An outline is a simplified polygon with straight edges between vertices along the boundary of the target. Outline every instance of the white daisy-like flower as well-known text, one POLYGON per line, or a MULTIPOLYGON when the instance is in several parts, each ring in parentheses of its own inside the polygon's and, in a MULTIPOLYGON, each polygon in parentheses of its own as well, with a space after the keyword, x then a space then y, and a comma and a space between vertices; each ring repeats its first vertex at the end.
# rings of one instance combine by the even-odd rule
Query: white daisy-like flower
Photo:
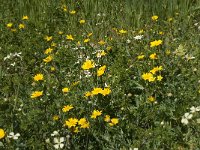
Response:
POLYGON ((200 107, 199 106, 197 107, 192 106, 190 109, 191 111, 189 112, 194 113, 200 111, 200 107))
POLYGON ((56 149, 62 148, 61 149, 64 147, 64 143, 63 143, 65 139, 64 137, 59 137, 61 138, 54 138, 54 144, 55 142, 54 147, 56 149))
POLYGON ((10 132, 8 136, 6 137, 11 138, 13 139, 16 140, 19 138, 20 134, 19 133, 15 134, 13 133, 15 132, 10 132))
POLYGON ((143 35, 138 35, 132 38, 136 39, 134 40, 141 40, 143 37, 143 35))

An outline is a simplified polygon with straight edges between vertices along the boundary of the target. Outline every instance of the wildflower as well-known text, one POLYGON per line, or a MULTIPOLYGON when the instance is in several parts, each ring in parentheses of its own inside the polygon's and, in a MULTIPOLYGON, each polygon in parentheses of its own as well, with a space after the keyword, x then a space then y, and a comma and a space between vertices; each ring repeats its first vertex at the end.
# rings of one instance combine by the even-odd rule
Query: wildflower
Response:
POLYGON ((58 115, 54 115, 53 118, 54 121, 56 121, 60 118, 59 117, 58 115))
POLYGON ((165 33, 161 31, 160 30, 159 34, 162 35, 165 33))
POLYGON ((66 35, 66 39, 68 40, 72 40, 73 42, 74 39, 72 35, 66 35))
POLYGON ((25 25, 23 24, 19 24, 19 29, 24 29, 25 27, 25 25))
POLYGON ((63 107, 62 110, 63 112, 67 112, 74 108, 72 105, 67 105, 63 107))
POLYGON ((102 40, 100 40, 98 43, 98 44, 102 45, 106 45, 104 44, 107 43, 102 40))
POLYGON ((84 21, 83 19, 79 21, 80 24, 84 24, 85 23, 85 19, 84 21))
POLYGON ((52 40, 52 36, 45 36, 44 40, 45 39, 47 41, 51 41, 52 40))
POLYGON ((74 10, 70 11, 69 13, 73 15, 74 14, 77 12, 74 10))
POLYGON ((101 58, 101 57, 106 55, 107 54, 103 49, 101 52, 100 50, 97 54, 97 58, 101 58))
POLYGON ((159 71, 163 70, 162 66, 157 67, 159 66, 155 67, 151 70, 149 71, 153 74, 154 74, 158 71, 159 71))
POLYGON ((53 58, 50 54, 49 56, 42 60, 46 63, 51 62, 53 58))
POLYGON ((102 76, 104 74, 106 67, 106 65, 105 65, 101 67, 97 70, 97 76, 102 76))
POLYGON ((173 18, 168 18, 167 21, 169 22, 173 21, 173 18))
POLYGON ((127 31, 122 29, 118 31, 120 32, 118 33, 122 34, 126 34, 127 32, 127 31))
POLYGON ((71 118, 65 121, 65 125, 69 127, 67 128, 75 127, 78 122, 78 119, 74 118, 71 118))
POLYGON ((34 81, 39 81, 43 80, 44 77, 43 74, 37 74, 33 77, 34 79, 34 81))
POLYGON ((83 63, 82 68, 84 70, 88 70, 95 67, 95 66, 94 62, 90 60, 87 60, 83 63))
POLYGON ((200 106, 196 107, 192 106, 190 109, 191 111, 189 112, 193 113, 198 112, 200 111, 200 106))
POLYGON ((189 113, 185 113, 183 117, 182 118, 181 123, 185 124, 186 126, 189 122, 190 121, 187 121, 193 117, 193 115, 189 113))
POLYGON ((92 96, 92 93, 88 91, 86 93, 85 91, 84 97, 87 98, 90 96, 92 96))
POLYGON ((158 77, 157 75, 157 80, 160 81, 164 78, 160 75, 158 77))
POLYGON ((167 50, 165 51, 166 55, 170 55, 171 51, 169 50, 167 50))
POLYGON ((89 37, 93 35, 93 33, 90 33, 86 36, 89 37))
POLYGON ((65 93, 69 92, 69 88, 66 87, 62 89, 62 92, 65 93))
POLYGON ((28 20, 30 18, 28 16, 24 16, 23 15, 22 20, 28 20))
POLYGON ((7 26, 9 28, 11 28, 13 25, 13 23, 8 23, 7 26))
POLYGON ((52 67, 50 68, 52 72, 55 71, 55 67, 52 67))
POLYGON ((81 118, 78 122, 78 123, 80 126, 80 128, 89 128, 89 122, 86 122, 88 121, 84 118, 81 118))
POLYGON ((162 44, 162 40, 156 40, 151 42, 150 43, 150 47, 154 47, 158 46, 162 44))
POLYGON ((149 98, 148 96, 148 100, 151 102, 154 102, 155 101, 155 97, 151 96, 149 98))
POLYGON ((143 29, 139 30, 138 34, 139 33, 140 34, 144 33, 144 30, 143 29))
POLYGON ((39 97, 43 95, 43 91, 34 91, 33 93, 32 91, 31 98, 33 99, 39 97))
POLYGON ((144 73, 143 72, 142 77, 144 80, 149 80, 147 81, 151 82, 155 81, 155 76, 154 78, 152 73, 144 73))
POLYGON ((155 15, 150 18, 154 21, 157 21, 158 17, 158 16, 155 15))
POLYGON ((18 30, 14 29, 11 29, 12 32, 16 32, 18 30))
POLYGON ((13 139, 16 140, 19 138, 20 134, 19 133, 15 134, 13 133, 15 132, 10 132, 8 136, 6 137, 11 138, 13 139))
POLYGON ((95 88, 91 91, 92 95, 96 95, 101 94, 102 90, 102 88, 95 88))
POLYGON ((132 38, 136 39, 134 40, 141 40, 143 37, 143 35, 138 35, 132 38))
POLYGON ((67 10, 67 9, 66 5, 63 5, 62 8, 65 13, 67 10))
POLYGON ((62 148, 61 149, 64 147, 63 141, 64 143, 65 138, 63 137, 59 137, 61 138, 54 138, 54 144, 55 142, 54 147, 56 149, 62 148))
POLYGON ((108 115, 106 115, 104 119, 105 122, 110 122, 110 116, 108 115))
POLYGON ((76 133, 80 132, 78 127, 75 127, 73 130, 74 133, 76 133))
POLYGON ((91 40, 88 38, 84 40, 84 43, 87 43, 91 40))
POLYGON ((110 51, 112 48, 113 47, 109 46, 105 49, 108 51, 110 51))
POLYGON ((5 132, 4 130, 0 128, 0 139, 3 139, 4 138, 6 133, 5 132))
POLYGON ((92 112, 91 118, 95 119, 99 116, 101 116, 102 112, 103 111, 95 110, 92 112))
POLYGON ((109 124, 110 126, 114 126, 114 125, 118 124, 119 121, 118 118, 112 118, 110 123, 109 124))
POLYGON ((137 56, 137 59, 140 60, 144 59, 145 55, 141 55, 137 56))
POLYGON ((105 89, 101 90, 101 94, 104 96, 109 95, 111 92, 110 88, 103 88, 105 89))
POLYGON ((62 31, 58 31, 58 34, 61 35, 64 33, 62 31))
POLYGON ((44 53, 47 54, 51 53, 53 50, 52 48, 47 48, 49 49, 46 49, 44 53))
POLYGON ((155 53, 152 54, 148 57, 153 60, 157 59, 157 54, 155 53))

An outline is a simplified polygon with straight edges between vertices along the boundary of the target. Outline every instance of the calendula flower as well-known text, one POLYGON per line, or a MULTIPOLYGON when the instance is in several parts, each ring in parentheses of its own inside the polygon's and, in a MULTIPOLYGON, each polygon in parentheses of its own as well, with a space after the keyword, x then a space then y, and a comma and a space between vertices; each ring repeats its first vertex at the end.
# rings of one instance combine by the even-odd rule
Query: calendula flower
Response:
POLYGON ((91 60, 86 60, 83 64, 81 68, 84 70, 88 70, 95 67, 95 65, 93 61, 91 60))
POLYGON ((173 21, 173 17, 172 19, 171 17, 166 20, 169 22, 173 21))
POLYGON ((72 40, 73 42, 74 39, 72 35, 70 34, 71 35, 66 35, 66 39, 68 40, 72 40))
POLYGON ((99 116, 101 116, 102 112, 103 111, 95 110, 92 112, 91 118, 95 119, 99 116))
POLYGON ((39 73, 40 74, 36 74, 33 78, 34 78, 34 81, 39 81, 43 80, 44 77, 43 74, 39 73))
POLYGON ((144 80, 149 80, 147 81, 151 82, 155 81, 156 78, 152 76, 154 75, 151 73, 144 73, 143 72, 142 77, 144 80))
POLYGON ((92 96, 92 93, 88 91, 84 93, 84 97, 87 98, 90 96, 92 96))
POLYGON ((87 122, 86 118, 81 118, 78 122, 78 123, 80 126, 80 128, 89 128, 89 122, 87 122))
POLYGON ((47 41, 51 41, 52 40, 52 36, 45 36, 44 40, 45 39, 47 41))
POLYGON ((158 16, 155 15, 151 17, 153 21, 157 21, 158 17, 158 16))
POLYGON ((110 123, 109 124, 110 126, 114 126, 114 125, 118 124, 119 120, 118 118, 112 118, 110 123))
POLYGON ((110 88, 103 88, 105 89, 101 90, 101 94, 104 96, 109 95, 111 92, 110 88))
POLYGON ((53 118, 54 121, 56 121, 60 118, 59 117, 58 115, 54 115, 53 118))
POLYGON ((77 12, 74 10, 70 11, 69 13, 73 15, 74 14, 77 12))
POLYGON ((144 59, 145 55, 139 55, 138 54, 137 59, 140 60, 144 59))
POLYGON ((39 97, 43 95, 43 91, 34 91, 31 95, 32 100, 33 99, 39 97))
POLYGON ((84 21, 83 19, 79 21, 80 24, 84 24, 85 23, 85 19, 84 21))
POLYGON ((106 115, 104 119, 105 122, 110 122, 110 116, 108 115, 106 115))
POLYGON ((0 127, 0 139, 3 139, 4 138, 6 133, 5 133, 4 129, 1 129, 0 127))
POLYGON ((149 98, 148 96, 148 100, 151 102, 154 102, 155 101, 155 97, 151 96, 149 98))
POLYGON ((118 33, 122 34, 126 34, 127 32, 127 31, 122 29, 118 31, 120 32, 118 33))
POLYGON ((11 28, 13 25, 13 23, 8 23, 7 26, 9 28, 11 28))
POLYGON ((25 27, 25 25, 23 24, 19 24, 19 29, 24 29, 25 27))
POLYGON ((84 43, 87 43, 91 40, 88 38, 84 40, 84 43))
POLYGON ((44 53, 47 54, 51 53, 53 50, 52 48, 47 48, 49 49, 46 49, 44 53))
POLYGON ((71 118, 65 121, 65 125, 69 127, 67 128, 75 127, 77 125, 78 121, 79 120, 75 118, 71 118))
POLYGON ((72 105, 67 105, 63 107, 62 110, 63 112, 67 112, 74 108, 72 105))
POLYGON ((87 37, 89 37, 93 35, 93 33, 88 33, 87 37))
POLYGON ((28 20, 30 18, 28 16, 24 16, 23 15, 22 20, 28 20))
POLYGON ((102 40, 101 39, 98 43, 98 44, 103 45, 105 45, 106 42, 102 40))
POLYGON ((156 40, 151 42, 150 43, 150 47, 154 47, 158 46, 162 44, 162 40, 156 40))
POLYGON ((51 62, 53 58, 50 54, 49 56, 42 60, 46 63, 51 62))
POLYGON ((109 46, 105 49, 108 51, 110 51, 112 48, 113 47, 109 46))
POLYGON ((52 72, 55 71, 55 67, 52 67, 50 68, 52 72))
POLYGON ((105 65, 101 67, 97 70, 97 76, 102 76, 104 74, 106 67, 106 65, 105 65))
POLYGON ((101 88, 93 88, 92 92, 91 90, 92 95, 96 95, 101 94, 101 93, 103 89, 101 88))
POLYGON ((157 78, 158 81, 160 81, 164 78, 160 75, 158 75, 157 78))
POLYGON ((155 53, 152 54, 148 57, 153 60, 157 59, 157 54, 155 53))
POLYGON ((69 92, 69 88, 66 87, 62 89, 62 92, 65 93, 69 92))

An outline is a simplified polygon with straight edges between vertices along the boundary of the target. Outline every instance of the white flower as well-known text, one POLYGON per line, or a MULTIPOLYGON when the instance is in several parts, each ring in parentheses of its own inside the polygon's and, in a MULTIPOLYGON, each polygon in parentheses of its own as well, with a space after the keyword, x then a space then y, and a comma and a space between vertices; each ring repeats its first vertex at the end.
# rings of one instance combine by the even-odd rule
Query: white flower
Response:
POLYGON ((190 109, 191 111, 189 112, 194 113, 200 111, 200 107, 199 106, 195 108, 193 105, 190 109))
POLYGON ((186 119, 190 119, 194 116, 193 115, 189 113, 185 113, 184 116, 186 119))
POLYGON ((138 35, 132 38, 136 39, 134 40, 141 40, 143 37, 143 35, 138 35))
POLYGON ((188 123, 188 119, 187 119, 183 117, 182 118, 181 123, 185 124, 186 126, 188 123))
POLYGON ((63 141, 64 143, 65 138, 63 137, 59 137, 61 138, 54 138, 54 140, 55 146, 54 144, 55 149, 63 148, 64 146, 63 141))
POLYGON ((186 126, 189 122, 187 121, 193 117, 193 115, 189 113, 185 113, 183 117, 182 118, 181 123, 185 124, 186 126))
POLYGON ((6 137, 11 138, 13 139, 16 140, 19 138, 20 134, 19 133, 15 134, 13 133, 15 132, 10 132, 8 136, 6 137))
POLYGON ((127 39, 126 43, 129 43, 127 44, 131 43, 131 40, 127 39))
POLYGON ((88 78, 92 76, 91 72, 88 70, 84 70, 84 74, 86 75, 86 78, 88 78))
POLYGON ((53 136, 59 135, 59 132, 57 131, 52 131, 54 132, 50 135, 53 136))

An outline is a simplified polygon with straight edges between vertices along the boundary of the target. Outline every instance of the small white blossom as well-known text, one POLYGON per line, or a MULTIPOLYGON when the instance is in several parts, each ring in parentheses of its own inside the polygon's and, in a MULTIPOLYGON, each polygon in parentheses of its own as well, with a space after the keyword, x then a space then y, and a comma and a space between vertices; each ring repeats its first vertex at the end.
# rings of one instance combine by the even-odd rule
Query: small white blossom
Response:
POLYGON ((138 35, 132 38, 136 39, 134 40, 141 40, 143 37, 143 35, 138 35))
POLYGON ((10 132, 8 136, 6 137, 11 138, 13 139, 16 140, 19 138, 20 134, 19 133, 15 134, 13 133, 15 132, 10 132))
POLYGON ((185 124, 186 126, 189 122, 190 121, 187 121, 193 117, 193 115, 189 113, 185 113, 183 117, 182 118, 181 123, 185 124))
POLYGON ((190 109, 191 111, 189 112, 194 113, 200 111, 200 107, 199 106, 197 107, 192 106, 190 109))
POLYGON ((55 136, 59 135, 59 132, 57 131, 53 131, 53 134, 52 132, 51 136, 55 136))
POLYGON ((61 138, 54 138, 54 144, 55 142, 54 148, 57 149, 61 148, 61 150, 64 146, 64 143, 63 143, 65 139, 64 137, 59 137, 61 138))

